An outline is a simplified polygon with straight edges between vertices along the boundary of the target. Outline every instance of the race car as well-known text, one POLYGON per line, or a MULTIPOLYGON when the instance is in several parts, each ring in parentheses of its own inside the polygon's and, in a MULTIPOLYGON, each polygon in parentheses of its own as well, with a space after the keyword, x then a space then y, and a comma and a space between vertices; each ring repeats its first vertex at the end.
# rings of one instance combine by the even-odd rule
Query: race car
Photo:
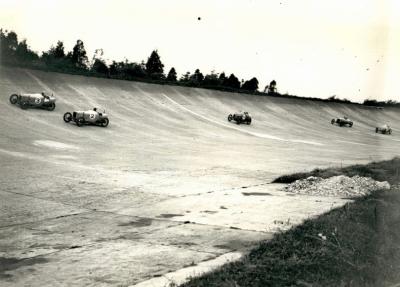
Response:
POLYGON ((52 111, 56 108, 55 102, 56 100, 52 93, 52 96, 46 95, 43 91, 42 93, 22 94, 12 94, 9 99, 11 104, 19 104, 19 106, 23 109, 27 109, 28 107, 41 108, 46 109, 50 111, 52 111))
POLYGON ((342 127, 343 126, 347 126, 352 127, 353 125, 353 121, 352 121, 345 116, 346 117, 340 118, 335 118, 331 120, 331 125, 336 124, 342 127))
POLYGON ((391 134, 392 132, 392 130, 390 126, 386 124, 385 125, 378 127, 376 127, 375 132, 378 133, 387 134, 391 134))
POLYGON ((230 123, 233 119, 236 123, 237 124, 245 123, 249 125, 251 124, 252 119, 248 112, 238 112, 240 113, 229 114, 228 119, 228 120, 230 123))
POLYGON ((109 123, 108 115, 106 114, 105 110, 96 108, 92 110, 82 111, 66 112, 63 117, 64 121, 68 123, 69 122, 74 121, 78 127, 80 127, 84 125, 99 125, 97 126, 107 127, 109 123))

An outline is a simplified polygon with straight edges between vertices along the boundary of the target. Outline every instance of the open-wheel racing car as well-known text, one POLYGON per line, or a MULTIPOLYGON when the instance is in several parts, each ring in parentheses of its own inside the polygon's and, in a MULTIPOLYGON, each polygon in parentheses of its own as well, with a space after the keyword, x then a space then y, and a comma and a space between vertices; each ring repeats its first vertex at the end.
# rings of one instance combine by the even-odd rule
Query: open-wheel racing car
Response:
POLYGON ((237 124, 245 123, 249 125, 251 124, 252 119, 248 112, 242 112, 238 113, 230 114, 229 113, 228 120, 230 123, 233 119, 237 124))
POLYGON ((342 117, 344 118, 335 118, 331 120, 331 125, 336 124, 342 127, 343 126, 347 126, 352 127, 353 125, 353 121, 352 121, 346 117, 342 117))
POLYGON ((9 99, 11 104, 19 104, 19 105, 22 109, 26 109, 29 107, 41 108, 46 109, 50 111, 54 110, 56 105, 55 104, 56 99, 53 95, 49 96, 42 92, 43 93, 21 94, 12 94, 9 99))
POLYGON ((94 108, 93 110, 81 111, 75 111, 72 113, 68 112, 64 114, 63 118, 66 123, 73 121, 77 124, 76 125, 80 127, 84 125, 96 125, 104 127, 107 127, 109 123, 108 115, 105 112, 105 110, 94 108))
POLYGON ((382 126, 376 127, 375 131, 376 133, 389 134, 389 135, 392 134, 392 130, 390 126, 386 124, 382 126))

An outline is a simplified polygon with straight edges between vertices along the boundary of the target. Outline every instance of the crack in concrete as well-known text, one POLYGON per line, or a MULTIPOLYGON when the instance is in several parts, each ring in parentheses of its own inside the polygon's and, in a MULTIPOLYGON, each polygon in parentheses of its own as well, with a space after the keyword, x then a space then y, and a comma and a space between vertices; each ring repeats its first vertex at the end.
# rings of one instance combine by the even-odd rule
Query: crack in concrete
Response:
MULTIPOLYGON (((271 232, 250 229, 246 229, 229 226, 230 227, 219 225, 209 224, 193 222, 182 221, 167 219, 163 219, 150 217, 146 217, 131 215, 121 214, 121 213, 104 210, 91 209, 87 208, 78 207, 74 205, 62 202, 52 200, 45 198, 36 197, 32 195, 29 195, 21 193, 9 191, 3 191, 5 192, 33 198, 43 200, 68 206, 76 208, 84 209, 86 210, 79 213, 61 215, 54 217, 46 218, 34 221, 18 223, 16 224, 6 225, 0 226, 0 229, 10 227, 26 225, 52 220, 59 218, 67 217, 72 216, 83 214, 89 214, 95 212, 99 212, 108 213, 119 216, 125 216, 133 218, 150 219, 155 221, 168 222, 179 222, 182 224, 195 224, 205 226, 209 226, 222 228, 227 229, 233 229, 253 232, 257 232, 267 234, 271 232)), ((243 187, 237 187, 233 188, 221 190, 217 192, 237 189, 241 189, 243 187)), ((266 185, 270 183, 263 183, 255 185, 251 185, 251 187, 256 186, 266 185)))
POLYGON ((143 217, 135 215, 130 215, 122 214, 115 212, 107 211, 103 211, 97 210, 97 212, 111 213, 112 214, 120 216, 126 216, 136 218, 147 219, 151 219, 155 221, 168 222, 172 222, 181 223, 182 225, 187 224, 194 224, 198 225, 215 227, 227 229, 233 229, 247 231, 252 232, 256 232, 266 234, 270 234, 271 232, 257 230, 247 229, 229 226, 229 227, 221 225, 208 224, 189 221, 183 221, 167 219, 158 218, 150 217, 143 217))
POLYGON ((194 196, 198 196, 206 194, 219 192, 230 191, 234 190, 245 189, 254 187, 263 186, 270 184, 272 183, 270 182, 266 182, 264 183, 257 184, 251 185, 243 186, 220 189, 203 192, 198 193, 194 194, 183 195, 178 198, 181 198, 194 196))
MULTIPOLYGON (((164 219, 149 217, 145 217, 134 215, 121 214, 121 213, 104 210, 93 209, 80 207, 60 201, 56 201, 45 198, 36 197, 34 196, 16 192, 6 191, 6 192, 18 194, 23 196, 27 196, 35 198, 65 205, 77 208, 85 209, 92 212, 99 212, 108 213, 120 216, 126 216, 135 218, 150 219, 155 221, 168 222, 180 222, 183 224, 188 224, 186 223, 194 224, 224 228, 228 229, 232 229, 232 226, 228 227, 220 225, 207 224, 194 222, 190 221, 191 222, 173 220, 169 219, 164 219)), ((227 191, 255 187, 260 186, 264 186, 270 184, 270 182, 261 183, 245 186, 236 187, 223 189, 212 191, 204 192, 206 193, 227 191)), ((267 233, 271 233, 269 232, 249 229, 245 229, 234 227, 234 229, 254 232, 267 233)), ((177 198, 185 197, 186 196, 177 197, 172 195, 170 199, 177 198)), ((198 195, 197 194, 187 195, 192 196, 198 195)), ((154 193, 158 196, 160 194, 154 193)), ((80 213, 77 214, 86 213, 84 212, 80 213)), ((53 217, 48 219, 54 219, 53 217)), ((65 217, 63 216, 57 216, 60 217, 65 217)), ((137 191, 143 193, 145 192, 137 191)), ((164 200, 169 200, 168 198, 164 200)), ((200 195, 203 193, 198 194, 200 195)), ((21 224, 16 224, 19 225, 21 224)))

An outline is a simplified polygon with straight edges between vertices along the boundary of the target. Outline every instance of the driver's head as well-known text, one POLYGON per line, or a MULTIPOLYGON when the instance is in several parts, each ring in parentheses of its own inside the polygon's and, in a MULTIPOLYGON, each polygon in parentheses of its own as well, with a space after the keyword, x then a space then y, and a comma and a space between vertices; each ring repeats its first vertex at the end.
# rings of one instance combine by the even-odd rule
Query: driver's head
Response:
POLYGON ((93 111, 97 111, 97 108, 94 108, 93 111))

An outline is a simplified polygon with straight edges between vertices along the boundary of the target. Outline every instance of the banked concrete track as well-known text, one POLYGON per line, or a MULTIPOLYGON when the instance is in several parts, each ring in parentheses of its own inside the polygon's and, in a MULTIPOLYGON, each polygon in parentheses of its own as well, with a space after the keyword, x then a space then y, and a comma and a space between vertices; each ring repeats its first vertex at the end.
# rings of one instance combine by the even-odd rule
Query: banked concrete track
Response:
POLYGON ((273 232, 284 229, 344 203, 345 199, 287 195, 279 190, 280 186, 269 184, 272 179, 281 174, 321 167, 336 166, 387 159, 400 154, 400 115, 396 109, 379 110, 360 106, 234 94, 216 91, 76 76, 21 69, 1 68, 0 73, 0 286, 125 286, 137 284, 155 286, 160 283, 159 276, 229 254, 240 254, 260 240, 271 238, 273 232), (32 110, 23 110, 10 104, 8 98, 13 92, 53 92, 57 98, 56 111, 32 110), (62 121, 63 112, 95 107, 104 107, 110 116, 109 128, 87 126, 80 128, 62 121), (253 115, 253 125, 239 125, 226 121, 228 113, 246 109, 253 115), (332 117, 348 115, 355 123, 353 128, 340 128, 329 123, 332 117), (390 123, 395 131, 392 136, 374 134, 374 126, 382 123, 390 123))

